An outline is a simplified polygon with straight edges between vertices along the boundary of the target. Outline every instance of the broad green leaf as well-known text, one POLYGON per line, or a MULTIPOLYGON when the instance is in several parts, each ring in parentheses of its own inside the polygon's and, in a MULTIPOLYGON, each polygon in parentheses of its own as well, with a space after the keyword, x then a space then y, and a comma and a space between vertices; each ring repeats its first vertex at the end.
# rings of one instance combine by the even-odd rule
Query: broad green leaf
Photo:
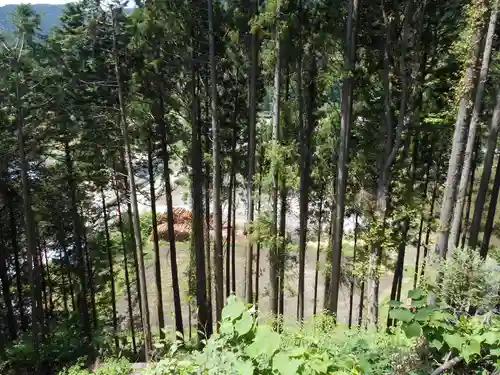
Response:
POLYGON ((245 310, 246 312, 246 308, 243 302, 235 297, 231 295, 228 299, 226 306, 223 308, 222 313, 222 319, 226 319, 228 318, 232 320, 236 319, 241 316, 241 315, 245 310))
POLYGON ((274 356, 272 365, 274 370, 278 371, 281 375, 292 375, 297 374, 301 361, 297 359, 291 358, 287 355, 283 353, 278 353, 274 356))
POLYGON ((266 355, 270 357, 279 349, 281 338, 279 334, 271 330, 271 328, 267 326, 258 326, 256 334, 253 343, 246 348, 246 352, 250 357, 255 358, 261 355, 266 355))
POLYGON ((491 355, 500 357, 500 348, 494 348, 496 349, 491 349, 490 352, 491 355))
POLYGON ((409 322, 413 319, 414 315, 410 310, 406 309, 394 309, 389 312, 389 316, 393 319, 395 319, 404 322, 409 322))
POLYGON ((414 307, 421 307, 427 305, 427 301, 424 299, 413 299, 411 302, 411 306, 414 307))
POLYGON ((253 320, 250 314, 246 311, 242 314, 241 318, 236 321, 234 325, 234 328, 238 335, 239 336, 245 335, 247 333, 251 330, 253 324, 253 320))
POLYGON ((421 290, 417 289, 415 289, 408 292, 408 297, 413 299, 416 300, 420 299, 425 296, 424 295, 421 290))
POLYGON ((322 359, 316 358, 312 358, 306 362, 308 366, 312 369, 318 374, 326 374, 328 371, 328 363, 321 360, 322 359))
POLYGON ((412 337, 419 337, 422 332, 422 330, 420 324, 416 322, 414 322, 409 325, 404 327, 404 331, 405 331, 407 337, 411 338, 412 337))
POLYGON ((444 333, 443 338, 450 348, 454 348, 458 350, 460 350, 465 340, 460 335, 456 334, 445 334, 444 333))
POLYGON ((443 343, 440 341, 436 339, 433 340, 428 344, 432 347, 437 349, 438 350, 439 350, 443 347, 443 343))
POLYGON ((254 367, 250 361, 245 361, 247 362, 242 362, 238 363, 237 367, 238 373, 240 375, 253 375, 254 369, 254 367))
POLYGON ((234 327, 231 321, 223 321, 220 327, 219 331, 221 335, 232 335, 234 331, 234 327))
POLYGON ((425 307, 423 308, 418 310, 415 315, 415 320, 420 321, 424 321, 428 319, 434 311, 434 308, 432 307, 425 307))
POLYGON ((471 340, 468 344, 464 346, 460 352, 460 353, 464 358, 466 362, 469 362, 471 358, 472 357, 477 354, 480 354, 480 343, 475 340, 471 340))
POLYGON ((400 301, 393 300, 389 301, 389 306, 392 307, 398 307, 402 305, 402 302, 400 301))
POLYGON ((484 342, 485 342, 490 345, 500 342, 500 332, 498 332, 488 331, 482 335, 483 337, 484 342))
POLYGON ((306 348, 302 347, 295 347, 287 352, 287 355, 290 357, 299 357, 303 356, 306 352, 306 348))

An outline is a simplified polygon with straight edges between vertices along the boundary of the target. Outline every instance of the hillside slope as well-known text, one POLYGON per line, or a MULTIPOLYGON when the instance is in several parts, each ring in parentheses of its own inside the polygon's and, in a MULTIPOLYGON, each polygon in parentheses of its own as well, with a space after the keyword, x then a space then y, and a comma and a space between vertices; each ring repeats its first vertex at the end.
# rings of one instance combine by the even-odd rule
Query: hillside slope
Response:
MULTIPOLYGON (((65 5, 61 4, 34 4, 32 6, 35 11, 41 15, 41 22, 40 27, 43 34, 47 33, 51 30, 53 26, 57 26, 60 22, 59 19, 64 9, 65 5)), ((12 14, 14 14, 16 9, 17 5, 5 5, 0 7, 0 32, 8 32, 13 31, 12 14)))

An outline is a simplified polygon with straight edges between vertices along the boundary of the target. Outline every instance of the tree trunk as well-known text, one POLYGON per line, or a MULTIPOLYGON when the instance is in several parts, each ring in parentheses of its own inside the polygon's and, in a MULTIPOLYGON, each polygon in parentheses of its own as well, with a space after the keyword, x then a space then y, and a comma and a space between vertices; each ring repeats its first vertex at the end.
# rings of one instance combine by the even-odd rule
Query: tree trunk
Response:
MULTIPOLYGON (((248 207, 246 228, 247 232, 247 237, 251 240, 251 229, 254 217, 253 181, 255 168, 256 132, 257 104, 257 81, 258 67, 259 45, 258 37, 256 32, 252 32, 250 38, 250 56, 249 79, 250 83, 249 88, 249 122, 248 161, 247 198, 247 203, 248 207)), ((246 291, 245 299, 248 304, 253 303, 253 290, 252 286, 253 276, 253 243, 248 239, 246 249, 246 281, 245 279, 246 291)), ((257 16, 258 12, 258 0, 253 0, 251 3, 253 17, 257 16)), ((256 273, 260 272, 257 268, 256 273)))
POLYGON ((354 299, 354 293, 356 277, 354 276, 354 272, 356 264, 357 258, 357 249, 358 227, 358 212, 355 212, 355 223, 354 234, 353 257, 353 264, 352 268, 351 281, 349 297, 349 309, 348 326, 350 330, 352 323, 352 318, 354 299))
POLYGON ((8 273, 8 268, 7 259, 6 255, 7 253, 6 249, 2 240, 0 238, 0 279, 2 286, 2 293, 5 306, 7 313, 7 326, 10 338, 13 341, 17 339, 18 330, 16 318, 12 302, 12 298, 10 290, 11 285, 10 280, 8 273))
POLYGON ((79 217, 82 228, 82 243, 84 251, 86 268, 87 268, 88 281, 88 285, 90 294, 91 310, 92 316, 92 323, 95 330, 98 328, 97 307, 95 296, 94 276, 93 269, 92 258, 90 257, 88 244, 87 237, 86 227, 84 223, 83 215, 83 211, 80 207, 79 217))
POLYGON ((77 296, 79 311, 84 332, 88 340, 91 341, 91 327, 88 303, 87 299, 88 287, 87 281, 85 256, 82 241, 82 235, 81 231, 82 227, 78 211, 77 190, 76 182, 73 169, 73 161, 71 155, 71 151, 69 147, 69 141, 65 141, 65 158, 67 173, 68 185, 70 193, 71 205, 71 211, 77 262, 76 269, 80 284, 80 290, 77 296))
POLYGON ((316 256, 315 269, 314 290, 313 315, 316 315, 317 311, 318 297, 318 286, 319 270, 321 247, 322 222, 323 216, 323 188, 320 192, 320 200, 319 205, 318 222, 317 241, 316 256))
POLYGON ((155 271, 155 282, 157 299, 156 303, 158 318, 158 324, 160 340, 165 339, 165 334, 164 330, 165 326, 162 291, 161 272, 160 251, 157 219, 156 202, 155 179, 153 161, 153 130, 151 126, 149 130, 150 133, 147 141, 148 163, 148 170, 150 190, 150 196, 152 220, 154 261, 155 271))
POLYGON ((67 250, 67 246, 65 238, 64 227, 61 221, 60 228, 58 231, 58 241, 62 248, 63 255, 64 259, 64 263, 66 264, 66 269, 68 280, 70 294, 72 306, 72 311, 77 311, 75 297, 74 286, 72 278, 72 273, 70 269, 72 265, 70 261, 69 255, 67 250))
MULTIPOLYGON (((233 122, 234 120, 232 140, 231 161, 230 179, 228 193, 228 213, 227 217, 226 256, 226 296, 229 297, 234 288, 231 288, 231 248, 232 244, 231 237, 234 228, 232 223, 233 207, 236 204, 235 199, 236 195, 235 193, 236 189, 235 184, 235 172, 236 155, 235 151, 237 140, 237 136, 236 117, 238 106, 238 101, 236 98, 235 104, 233 122)), ((233 272, 234 274, 234 267, 233 272)))
POLYGON ((126 291, 127 295, 128 311, 128 316, 131 334, 133 351, 135 355, 137 351, 135 332, 135 327, 133 313, 132 297, 130 283, 128 264, 127 245, 124 233, 124 228, 121 209, 121 202, 118 189, 115 183, 114 189, 116 197, 118 218, 119 229, 121 237, 123 256, 124 271, 126 291))
POLYGON ((15 274, 16 280, 16 286, 18 302, 18 307, 20 319, 20 327, 22 331, 27 331, 27 323, 25 315, 24 298, 22 283, 22 275, 21 271, 19 248, 16 219, 15 215, 14 204, 11 199, 8 199, 9 219, 10 230, 11 244, 14 255, 15 274))
POLYGON ((121 78, 119 57, 116 36, 118 32, 119 25, 116 19, 116 16, 113 12, 113 21, 114 25, 113 32, 113 51, 115 74, 116 82, 118 89, 118 97, 120 117, 120 125, 123 138, 128 180, 131 200, 132 212, 132 219, 134 230, 135 243, 138 262, 138 280, 140 281, 141 289, 140 304, 142 307, 142 315, 141 317, 143 329, 145 349, 145 361, 148 362, 152 346, 147 289, 141 233, 136 191, 135 179, 133 173, 131 146, 129 140, 127 119, 125 112, 125 105, 123 95, 123 83, 121 78))
POLYGON ((229 297, 231 293, 231 236, 232 230, 231 232, 232 215, 233 181, 234 177, 232 169, 230 175, 230 180, 228 190, 228 206, 226 228, 226 242, 225 267, 225 271, 226 297, 229 297))
POLYGON ((483 170, 475 204, 473 217, 472 219, 468 244, 469 248, 475 249, 477 246, 483 212, 487 195, 495 153, 500 125, 500 85, 497 85, 496 92, 496 102, 489 130, 487 142, 487 147, 485 155, 485 159, 483 165, 483 170))
POLYGON ((32 208, 32 198, 29 180, 29 164, 25 152, 24 129, 24 115, 20 85, 21 80, 19 76, 19 61, 16 65, 15 83, 16 89, 16 120, 18 140, 18 146, 21 171, 21 181, 23 204, 25 232, 27 245, 27 267, 29 274, 29 280, 31 287, 32 334, 33 350, 35 354, 35 363, 39 366, 40 331, 43 320, 42 302, 40 286, 39 282, 40 278, 40 271, 38 261, 36 245, 35 220, 32 208))
POLYGON ((231 289, 232 293, 236 294, 236 206, 237 180, 235 176, 235 182, 233 190, 233 201, 232 220, 231 231, 232 229, 231 256, 231 267, 232 271, 231 276, 232 285, 231 289))
MULTIPOLYGON (((279 188, 278 184, 279 178, 278 173, 274 173, 272 187, 272 218, 271 229, 272 243, 269 255, 270 279, 270 309, 272 314, 277 315, 279 304, 279 259, 277 238, 278 234, 277 228, 278 224, 278 194, 279 188)), ((273 114, 272 124, 273 128, 272 134, 273 142, 272 147, 278 147, 279 143, 280 114, 281 90, 281 43, 279 30, 275 30, 275 46, 276 60, 274 74, 273 114)), ((280 4, 278 0, 276 8, 276 16, 280 19, 280 4)))
POLYGON ((353 76, 355 67, 356 47, 356 30, 355 25, 357 21, 359 0, 349 0, 348 13, 345 42, 344 61, 344 66, 347 76, 343 79, 341 103, 340 128, 340 142, 338 154, 337 170, 337 184, 335 225, 332 240, 331 281, 328 304, 328 311, 337 316, 340 282, 343 227, 345 208, 345 195, 346 189, 349 157, 348 159, 348 145, 352 123, 353 88, 354 82, 353 76))
POLYGON ((474 190, 477 165, 478 157, 479 153, 479 149, 481 145, 481 137, 477 137, 473 160, 471 168, 471 173, 467 193, 467 200, 465 208, 465 214, 463 224, 460 228, 461 236, 461 248, 464 249, 467 238, 468 231, 470 230, 470 217, 472 202, 472 197, 474 190))
POLYGON ((192 133, 191 167, 192 171, 192 205, 193 213, 192 220, 193 242, 196 264, 196 298, 198 310, 198 341, 201 346, 202 340, 211 336, 212 330, 212 325, 208 323, 208 304, 206 295, 207 291, 206 279, 205 260, 204 238, 203 229, 203 201, 202 197, 203 175, 202 165, 203 161, 201 138, 201 125, 197 118, 198 99, 196 89, 196 69, 194 56, 191 57, 191 72, 190 85, 192 105, 191 117, 192 133))
MULTIPOLYGON (((211 219, 210 206, 210 196, 211 192, 210 187, 211 183, 210 174, 210 163, 208 159, 203 162, 205 170, 204 180, 205 192, 205 206, 204 210, 205 228, 204 234, 205 242, 206 277, 207 291, 208 314, 207 323, 211 328, 213 325, 213 317, 212 294, 213 290, 212 285, 212 280, 213 274, 212 269, 211 246, 211 231, 213 228, 213 223, 211 219)), ((201 108, 198 108, 198 112, 199 116, 198 119, 202 124, 206 124, 207 126, 204 133, 205 145, 205 153, 210 155, 210 139, 209 135, 210 131, 209 114, 209 105, 208 101, 210 96, 208 86, 208 79, 205 82, 206 91, 205 112, 205 116, 202 121, 201 114, 201 108)))
POLYGON ((448 247, 452 249, 459 246, 460 232, 460 226, 462 222, 462 217, 464 204, 466 197, 467 190, 476 142, 476 136, 482 104, 485 86, 488 73, 493 40, 494 36, 498 10, 498 0, 496 0, 492 9, 482 58, 481 68, 477 82, 474 105, 468 131, 467 142, 464 157, 462 171, 455 204, 448 247))
POLYGON ((213 5, 212 0, 207 0, 208 8, 209 40, 209 50, 211 81, 212 138, 213 154, 213 206, 214 228, 214 255, 215 277, 216 313, 217 327, 221 320, 221 314, 224 303, 223 276, 223 261, 222 238, 222 223, 221 200, 220 196, 221 192, 221 183, 220 134, 220 127, 218 122, 217 91, 217 80, 215 54, 215 40, 213 18, 213 5))
MULTIPOLYGON (((305 302, 304 298, 305 290, 305 258, 307 242, 307 234, 309 203, 309 192, 311 180, 311 157, 314 151, 311 144, 312 134, 316 125, 316 118, 315 114, 316 106, 316 77, 317 73, 316 64, 316 58, 313 50, 309 55, 310 63, 308 67, 308 88, 306 98, 306 113, 307 115, 306 124, 301 120, 299 124, 300 130, 300 143, 301 147, 300 152, 300 189, 299 203, 300 207, 299 230, 299 275, 298 298, 298 312, 297 319, 301 322, 304 318, 304 308, 305 302)), ((302 120, 302 110, 300 105, 302 96, 302 72, 300 70, 298 75, 299 107, 299 116, 302 120)), ((299 64, 301 70, 303 64, 299 64)))
POLYGON ((111 291, 112 313, 113 333, 115 348, 118 352, 119 348, 118 333, 118 323, 116 303, 116 295, 114 267, 113 256, 111 245, 108 223, 108 218, 107 209, 104 191, 104 187, 101 187, 101 196, 103 211, 103 215, 105 234, 105 239, 106 241, 105 246, 108 258, 109 277, 110 281, 111 291))
POLYGON ((424 277, 426 264, 428 256, 429 245, 430 239, 430 235, 433 230, 432 225, 434 217, 434 210, 439 188, 439 181, 440 169, 439 167, 441 158, 439 158, 436 164, 436 168, 435 181, 431 197, 429 212, 429 215, 427 221, 427 226, 425 239, 424 244, 424 249, 422 265, 421 269, 420 278, 424 277))
POLYGON ((286 256, 286 246, 287 242, 286 231, 286 220, 287 204, 288 190, 285 185, 286 185, 286 180, 283 175, 282 178, 280 196, 280 212, 279 231, 278 235, 279 241, 278 247, 279 277, 279 314, 284 316, 284 300, 285 278, 286 256))
POLYGON ((482 35, 482 26, 480 22, 474 31, 472 38, 472 55, 470 61, 468 62, 464 78, 464 88, 460 99, 453 138, 452 148, 450 156, 447 176, 442 203, 440 215, 440 219, 435 250, 441 258, 445 258, 448 250, 453 212, 458 192, 459 178, 461 175, 464 158, 464 152, 466 140, 468 133, 468 125, 467 121, 468 104, 471 99, 475 74, 475 68, 479 57, 482 35))
POLYGON ((359 309, 358 312, 358 326, 360 327, 362 326, 363 318, 364 305, 365 293, 365 282, 363 281, 361 282, 360 291, 359 309))
POLYGON ((46 266, 46 270, 48 290, 49 296, 49 316, 52 318, 54 311, 54 301, 53 284, 51 276, 49 263, 47 251, 47 245, 48 244, 44 243, 44 258, 46 266))
MULTIPOLYGON (((261 242, 259 238, 257 241, 256 251, 255 278, 255 299, 254 297, 255 306, 258 307, 259 297, 260 287, 259 289, 260 271, 260 258, 261 242)), ((263 168, 260 164, 258 191, 257 213, 257 217, 260 218, 261 212, 261 204, 262 182, 262 178, 263 168)), ((251 238, 248 240, 251 241, 251 238)), ((262 159, 261 162, 262 164, 262 159)))
MULTIPOLYGON (((408 239, 408 234, 410 227, 410 217, 408 213, 403 219, 401 227, 401 239, 398 245, 398 252, 394 275, 391 290, 390 301, 399 300, 400 296, 403 277, 405 253, 406 253, 406 247, 408 239)), ((415 185, 417 162, 417 157, 419 150, 418 133, 413 136, 412 148, 413 148, 410 171, 410 176, 406 183, 405 194, 405 200, 410 207, 412 206, 414 185, 415 185)), ((387 325, 388 327, 392 327, 395 321, 388 316, 387 325)))
MULTIPOLYGON (((43 308, 44 316, 45 318, 49 309, 48 302, 48 294, 47 289, 46 274, 45 267, 43 263, 42 253, 43 251, 42 247, 40 244, 40 240, 38 235, 38 245, 37 243, 38 251, 38 261, 40 265, 41 275, 41 285, 43 300, 43 308)), ((42 330, 44 333, 41 335, 44 336, 46 327, 42 327, 42 330)))
MULTIPOLYGON (((378 276, 383 248, 382 241, 385 234, 385 223, 387 216, 387 208, 390 198, 389 191, 391 179, 391 168, 401 144, 402 134, 405 124, 406 110, 409 93, 409 73, 406 66, 406 54, 410 32, 410 23, 413 6, 413 0, 409 0, 405 13, 401 44, 401 51, 399 63, 399 68, 401 72, 401 97, 397 125, 395 131, 395 140, 392 139, 393 130, 392 109, 392 98, 390 78, 390 58, 392 39, 391 35, 394 19, 385 19, 386 35, 383 56, 383 67, 382 77, 384 89, 384 110, 386 127, 384 155, 381 159, 381 169, 377 188, 375 218, 378 228, 377 238, 371 247, 369 258, 368 281, 368 318, 370 323, 377 326, 379 318, 379 280, 378 276)), ((385 18, 385 10, 383 10, 385 18)))
MULTIPOLYGON (((323 306, 323 310, 327 310, 328 306, 329 296, 330 295, 329 291, 331 284, 331 272, 326 272, 325 275, 324 285, 323 306)), ((329 229, 328 233, 329 243, 329 247, 332 248, 332 242, 331 244, 332 234, 334 232, 335 220, 335 205, 332 205, 330 219, 329 229)), ((326 262, 327 264, 332 262, 331 259, 332 253, 327 251, 327 255, 326 262)), ((333 181, 333 187, 334 191, 333 195, 333 199, 335 199, 335 195, 336 185, 333 181)), ((335 175, 332 180, 336 181, 335 175)))
POLYGON ((415 289, 417 286, 419 271, 420 259, 420 255, 422 244, 422 240, 424 221, 424 215, 425 203, 427 199, 427 194, 430 177, 431 162, 428 162, 425 174, 425 181, 423 191, 423 198, 424 202, 421 213, 420 218, 417 242, 416 256, 415 265, 413 288, 415 289))
POLYGON ((489 207, 484 229, 483 239, 480 250, 480 254, 482 258, 486 258, 488 253, 490 240, 494 224, 498 198, 500 187, 500 158, 497 163, 495 175, 492 192, 491 193, 489 207))

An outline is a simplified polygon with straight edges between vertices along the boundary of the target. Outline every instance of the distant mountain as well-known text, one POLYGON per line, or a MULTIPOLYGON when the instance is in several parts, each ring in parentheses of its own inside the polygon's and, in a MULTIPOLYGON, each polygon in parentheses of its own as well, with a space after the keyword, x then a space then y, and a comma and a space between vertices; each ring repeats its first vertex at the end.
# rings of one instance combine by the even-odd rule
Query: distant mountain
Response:
MULTIPOLYGON (((65 6, 64 4, 33 4, 32 6, 35 11, 40 14, 41 18, 41 22, 40 27, 43 34, 48 33, 54 26, 58 26, 60 23, 60 17, 62 13, 65 6)), ((16 9, 17 5, 7 5, 3 6, 0 6, 0 32, 8 32, 13 30, 13 25, 11 19, 12 18, 11 14, 14 14, 16 9)))
MULTIPOLYGON (((45 34, 49 33, 54 26, 60 26, 60 18, 65 8, 65 4, 33 4, 32 7, 41 17, 41 21, 40 28, 42 33, 45 34)), ((5 5, 0 7, 0 33, 13 31, 14 28, 11 20, 12 16, 15 12, 17 5, 5 5)), ((128 13, 132 12, 133 8, 126 8, 124 12, 128 13)))

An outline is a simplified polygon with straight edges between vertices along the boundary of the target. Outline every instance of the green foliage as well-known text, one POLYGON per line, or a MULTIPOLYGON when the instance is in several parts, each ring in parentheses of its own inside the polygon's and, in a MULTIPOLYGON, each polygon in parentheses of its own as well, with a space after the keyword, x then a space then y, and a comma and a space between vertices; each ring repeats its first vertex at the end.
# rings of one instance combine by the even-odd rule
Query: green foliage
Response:
POLYGON ((410 306, 403 306, 399 303, 393 302, 393 308, 388 315, 392 318, 399 321, 407 337, 415 337, 424 336, 428 346, 434 350, 437 358, 443 358, 446 354, 460 355, 468 365, 495 363, 500 360, 500 317, 495 314, 469 316, 463 313, 458 313, 445 306, 427 305, 427 294, 419 290, 412 290, 407 296, 412 299, 410 306))
POLYGON ((85 367, 83 359, 79 359, 76 364, 68 368, 65 368, 58 373, 58 375, 88 375, 92 374, 103 375, 130 375, 130 364, 127 360, 123 359, 117 359, 111 358, 105 360, 101 365, 92 372, 85 367))
POLYGON ((284 375, 303 374, 311 375, 330 374, 366 374, 397 373, 404 362, 407 370, 414 364, 410 354, 415 344, 413 340, 408 340, 401 331, 395 330, 394 334, 378 333, 374 331, 352 331, 337 325, 332 317, 321 315, 305 323, 303 327, 295 327, 285 326, 284 331, 280 333, 274 331, 271 325, 257 321, 254 310, 232 295, 222 313, 223 318, 218 332, 209 339, 202 351, 187 354, 175 349, 171 353, 171 358, 164 359, 147 371, 146 375, 237 374, 247 375, 258 374, 280 374, 284 375))
POLYGON ((499 264, 493 259, 489 257, 484 261, 476 250, 456 248, 451 255, 444 260, 438 262, 434 268, 434 275, 430 271, 427 276, 426 287, 429 292, 435 294, 438 300, 446 303, 454 309, 458 311, 466 311, 469 306, 473 306, 481 310, 488 311, 492 310, 500 301, 498 291, 500 288, 500 275, 498 271, 499 264), (434 280, 439 277, 439 283, 436 285, 434 280))

